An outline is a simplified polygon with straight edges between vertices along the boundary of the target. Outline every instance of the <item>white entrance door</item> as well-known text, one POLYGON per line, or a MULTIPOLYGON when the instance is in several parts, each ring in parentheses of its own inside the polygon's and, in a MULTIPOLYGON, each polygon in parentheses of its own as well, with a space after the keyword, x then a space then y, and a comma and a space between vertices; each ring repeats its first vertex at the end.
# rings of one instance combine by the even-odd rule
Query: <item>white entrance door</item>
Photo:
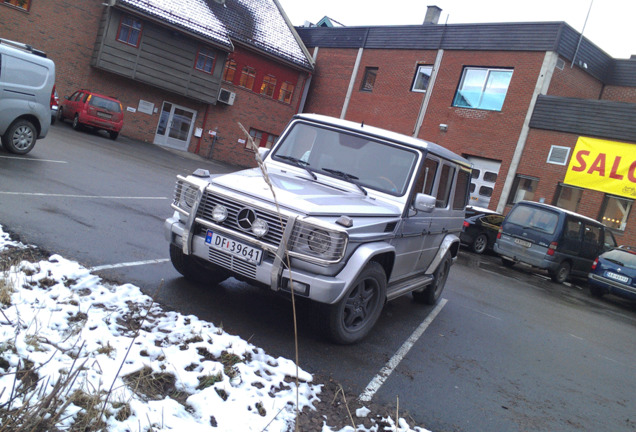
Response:
POLYGON ((180 150, 187 151, 194 124, 196 117, 196 111, 168 102, 164 102, 163 105, 154 141, 154 143, 160 145, 180 150))
POLYGON ((468 156, 467 158, 473 165, 472 178, 470 188, 470 205, 478 207, 488 208, 489 202, 494 189, 501 163, 500 161, 468 156))

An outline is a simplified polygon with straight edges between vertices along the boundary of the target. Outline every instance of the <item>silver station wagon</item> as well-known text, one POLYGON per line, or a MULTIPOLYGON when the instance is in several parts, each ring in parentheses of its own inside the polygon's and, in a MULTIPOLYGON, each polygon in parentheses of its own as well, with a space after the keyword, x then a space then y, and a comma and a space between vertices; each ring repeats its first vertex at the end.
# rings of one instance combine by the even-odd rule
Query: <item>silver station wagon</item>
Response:
POLYGON ((263 157, 262 167, 221 175, 199 170, 186 177, 178 175, 173 204, 174 214, 164 222, 173 266, 186 278, 206 284, 217 284, 230 276, 286 294, 306 297, 317 303, 319 325, 333 341, 344 344, 356 342, 368 334, 378 319, 386 301, 411 293, 415 301, 431 305, 438 302, 458 249, 470 181, 471 167, 468 161, 439 145, 370 126, 319 115, 300 114, 294 117, 272 150, 259 152, 263 157))

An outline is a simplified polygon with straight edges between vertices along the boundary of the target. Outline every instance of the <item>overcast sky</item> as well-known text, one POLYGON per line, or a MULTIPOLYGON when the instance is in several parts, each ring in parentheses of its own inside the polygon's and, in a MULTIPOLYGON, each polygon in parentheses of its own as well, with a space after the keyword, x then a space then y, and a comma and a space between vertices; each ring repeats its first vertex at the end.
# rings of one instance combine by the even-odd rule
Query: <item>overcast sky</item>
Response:
POLYGON ((306 20, 314 23, 327 16, 349 26, 422 24, 428 5, 435 5, 442 8, 439 24, 513 22, 564 21, 580 33, 583 29, 588 11, 592 5, 583 35, 614 58, 627 58, 636 53, 636 0, 534 0, 528 1, 512 0, 322 0, 279 0, 294 26, 302 25, 306 20))

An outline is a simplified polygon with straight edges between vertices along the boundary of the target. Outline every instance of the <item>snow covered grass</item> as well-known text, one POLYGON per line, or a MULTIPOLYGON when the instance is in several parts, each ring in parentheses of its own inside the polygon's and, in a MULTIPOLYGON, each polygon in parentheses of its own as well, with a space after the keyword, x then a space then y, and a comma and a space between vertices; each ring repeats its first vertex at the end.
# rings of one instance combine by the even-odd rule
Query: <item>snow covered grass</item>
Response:
MULTIPOLYGON (((47 430, 139 432, 144 431, 292 431, 296 429, 297 411, 314 410, 323 386, 313 382, 313 377, 286 358, 274 358, 242 339, 198 318, 164 310, 136 286, 108 284, 79 264, 55 254, 46 259, 37 250, 12 241, 0 226, 0 431, 47 430)), ((340 431, 424 431, 420 428, 411 429, 404 419, 398 419, 397 424, 390 418, 383 418, 381 424, 374 421, 371 428, 346 426, 340 431)), ((370 413, 363 408, 354 413, 359 419, 370 413)), ((320 431, 332 431, 326 418, 320 431)))

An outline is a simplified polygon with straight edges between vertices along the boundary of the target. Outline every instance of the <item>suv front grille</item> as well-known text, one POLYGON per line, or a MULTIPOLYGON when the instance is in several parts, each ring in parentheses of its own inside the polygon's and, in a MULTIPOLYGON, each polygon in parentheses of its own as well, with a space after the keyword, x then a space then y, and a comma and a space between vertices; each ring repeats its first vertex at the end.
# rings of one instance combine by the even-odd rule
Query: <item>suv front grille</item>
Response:
POLYGON ((238 224, 238 213, 244 208, 250 208, 256 213, 257 217, 266 221, 269 228, 267 235, 258 239, 277 248, 281 242, 288 219, 284 216, 279 217, 277 213, 261 209, 239 202, 235 202, 221 196, 211 194, 206 190, 204 193, 196 215, 197 217, 231 230, 239 232, 250 236, 256 238, 251 231, 243 230, 238 224), (213 208, 220 203, 228 209, 228 216, 226 220, 220 224, 213 221, 212 216, 213 208))

